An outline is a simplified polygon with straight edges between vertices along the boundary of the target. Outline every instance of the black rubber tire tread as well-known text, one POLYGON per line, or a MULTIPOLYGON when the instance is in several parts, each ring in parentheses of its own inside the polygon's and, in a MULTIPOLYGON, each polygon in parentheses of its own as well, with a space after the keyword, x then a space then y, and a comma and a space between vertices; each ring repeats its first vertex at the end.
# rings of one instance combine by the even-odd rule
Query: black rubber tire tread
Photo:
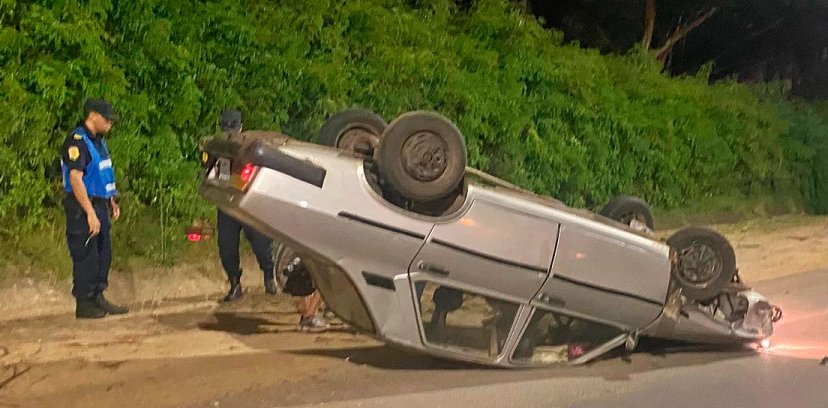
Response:
POLYGON ((675 269, 673 269, 673 278, 678 286, 682 288, 683 295, 693 300, 705 302, 717 296, 728 286, 737 272, 735 252, 729 241, 721 234, 709 228, 703 227, 688 227, 676 232, 668 238, 667 243, 672 249, 678 253, 697 242, 701 242, 713 249, 719 256, 722 262, 722 271, 709 286, 700 289, 686 286, 675 274, 675 269))
POLYGON ((381 137, 387 125, 386 121, 380 116, 372 111, 364 109, 348 109, 339 112, 329 117, 323 124, 318 135, 317 140, 318 144, 334 147, 338 147, 341 136, 351 129, 357 128, 361 128, 379 137, 381 137))
POLYGON ((600 211, 600 215, 620 222, 620 218, 625 214, 630 213, 634 213, 642 215, 645 219, 645 223, 650 230, 654 230, 654 217, 651 210, 646 202, 641 198, 633 196, 618 196, 609 201, 600 211))
POLYGON ((461 132, 450 120, 435 112, 419 111, 413 111, 399 116, 388 126, 380 140, 375 156, 382 178, 398 193, 408 200, 419 202, 431 201, 443 198, 453 193, 464 178, 467 159, 467 150, 465 141, 461 132), (435 180, 428 182, 419 181, 410 176, 405 170, 402 158, 402 151, 404 144, 408 137, 422 131, 428 131, 443 137, 447 146, 447 166, 444 172, 435 180))

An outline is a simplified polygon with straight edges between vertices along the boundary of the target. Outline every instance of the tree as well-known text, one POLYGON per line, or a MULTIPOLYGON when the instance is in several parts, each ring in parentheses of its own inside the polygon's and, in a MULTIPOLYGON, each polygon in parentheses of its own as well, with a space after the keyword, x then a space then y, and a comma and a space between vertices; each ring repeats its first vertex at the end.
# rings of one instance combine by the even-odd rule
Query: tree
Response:
MULTIPOLYGON (((685 24, 680 24, 670 31, 665 40, 662 46, 655 50, 655 57, 664 64, 667 57, 675 45, 682 40, 693 30, 698 27, 715 14, 719 9, 718 5, 705 5, 703 4, 693 20, 685 24)), ((651 49, 654 31, 656 26, 656 0, 646 0, 644 31, 642 41, 642 46, 647 50, 651 49)))

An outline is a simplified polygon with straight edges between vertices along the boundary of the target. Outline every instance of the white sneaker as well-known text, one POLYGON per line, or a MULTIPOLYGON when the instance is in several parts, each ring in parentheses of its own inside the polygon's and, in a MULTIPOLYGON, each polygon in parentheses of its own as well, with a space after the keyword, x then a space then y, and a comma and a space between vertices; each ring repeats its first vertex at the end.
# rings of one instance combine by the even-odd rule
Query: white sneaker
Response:
POLYGON ((316 316, 312 318, 305 317, 301 317, 297 328, 301 331, 316 332, 323 332, 329 329, 330 325, 324 318, 319 316, 316 316))

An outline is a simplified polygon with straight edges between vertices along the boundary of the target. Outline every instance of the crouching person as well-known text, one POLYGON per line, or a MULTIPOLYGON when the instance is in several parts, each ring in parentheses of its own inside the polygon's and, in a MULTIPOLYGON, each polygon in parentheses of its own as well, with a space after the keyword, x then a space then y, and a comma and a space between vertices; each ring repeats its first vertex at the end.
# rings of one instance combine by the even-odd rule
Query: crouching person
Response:
POLYGON ((300 331, 323 332, 330 328, 329 324, 320 313, 323 301, 321 295, 316 289, 309 273, 299 257, 295 257, 289 265, 284 268, 282 272, 286 277, 284 288, 285 292, 293 296, 302 298, 296 303, 300 314, 300 319, 296 329, 300 331))

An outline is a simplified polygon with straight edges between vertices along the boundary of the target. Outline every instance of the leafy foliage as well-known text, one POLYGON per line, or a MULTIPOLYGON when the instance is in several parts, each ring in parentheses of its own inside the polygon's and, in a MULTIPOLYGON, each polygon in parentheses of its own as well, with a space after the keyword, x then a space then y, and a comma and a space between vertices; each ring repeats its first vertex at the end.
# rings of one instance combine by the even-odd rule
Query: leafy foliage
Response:
POLYGON ((697 198, 737 190, 749 195, 788 181, 802 182, 818 132, 789 126, 777 113, 777 105, 763 102, 745 87, 728 81, 710 87, 705 76, 670 79, 659 65, 643 52, 607 56, 563 42, 560 32, 548 31, 504 0, 477 0, 461 10, 450 0, 259 1, 247 0, 72 0, 0 1, 0 118, 7 128, 0 136, 0 216, 12 233, 51 222, 44 208, 57 207, 62 194, 59 179, 43 177, 53 169, 62 140, 80 118, 80 108, 85 98, 102 96, 113 101, 121 117, 109 141, 126 202, 155 209, 172 226, 212 211, 195 193, 199 171, 196 141, 215 130, 218 113, 229 106, 243 109, 246 128, 273 128, 305 140, 313 139, 324 118, 343 108, 357 106, 373 109, 389 120, 407 110, 434 109, 453 119, 466 136, 471 164, 540 193, 554 195, 571 204, 596 208, 618 193, 635 193, 662 207, 677 207, 697 198), (802 154, 785 154, 782 140, 798 139, 802 154), (811 132, 802 139, 790 135, 811 132))
POLYGON ((802 103, 791 103, 782 101, 777 103, 782 117, 787 119, 791 124, 790 128, 783 139, 787 158, 790 163, 794 186, 798 186, 809 211, 818 214, 828 214, 828 163, 825 159, 828 155, 828 112, 820 113, 819 108, 802 103))

